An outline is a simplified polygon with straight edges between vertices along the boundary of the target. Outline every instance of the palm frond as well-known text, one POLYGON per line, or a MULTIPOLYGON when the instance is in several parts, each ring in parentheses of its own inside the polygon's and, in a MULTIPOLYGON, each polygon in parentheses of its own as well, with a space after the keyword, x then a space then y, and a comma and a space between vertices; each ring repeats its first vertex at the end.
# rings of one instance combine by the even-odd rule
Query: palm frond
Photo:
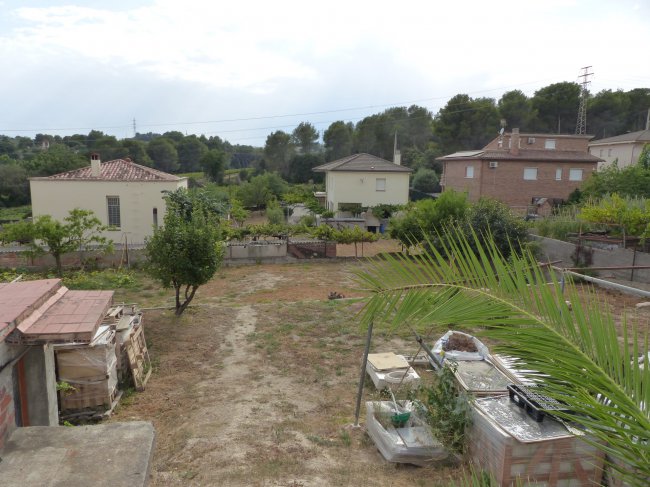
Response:
POLYGON ((613 317, 593 291, 581 291, 571 282, 567 282, 564 292, 560 277, 551 270, 542 268, 530 254, 514 255, 508 261, 502 257, 493 242, 482 247, 477 236, 471 242, 457 230, 451 230, 443 239, 445 249, 440 253, 431 246, 429 253, 413 256, 389 256, 372 260, 358 273, 359 282, 371 293, 361 315, 361 322, 396 327, 407 325, 419 330, 443 329, 453 324, 474 328, 477 334, 485 334, 500 343, 496 350, 520 358, 519 368, 532 379, 544 383, 548 394, 564 401, 591 433, 593 442, 630 466, 643 483, 650 477, 650 420, 648 406, 650 399, 650 369, 639 366, 635 357, 648 354, 648 337, 638 338, 636 325, 628 319, 623 320, 622 337, 618 336, 613 317))

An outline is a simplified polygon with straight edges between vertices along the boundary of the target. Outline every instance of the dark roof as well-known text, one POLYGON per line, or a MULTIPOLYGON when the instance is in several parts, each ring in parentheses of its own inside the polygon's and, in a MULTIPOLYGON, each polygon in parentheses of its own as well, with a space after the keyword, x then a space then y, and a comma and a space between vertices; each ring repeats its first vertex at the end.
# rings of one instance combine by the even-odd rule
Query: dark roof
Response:
POLYGON ((520 149, 518 154, 516 155, 507 150, 464 151, 455 153, 438 158, 437 160, 484 160, 539 161, 560 162, 564 161, 571 162, 592 162, 596 163, 603 160, 586 152, 577 151, 547 150, 520 149))
POLYGON ((649 130, 645 130, 623 134, 617 136, 605 138, 593 141, 588 145, 606 144, 610 143, 625 142, 643 142, 650 143, 650 128, 649 130))
POLYGON ((83 180, 106 181, 179 181, 183 178, 144 166, 133 163, 130 159, 118 159, 101 163, 99 177, 93 177, 91 166, 88 166, 46 177, 42 177, 30 178, 37 180, 83 180))
POLYGON ((338 171, 357 172, 412 172, 412 169, 389 161, 367 153, 361 153, 345 157, 313 168, 312 170, 316 172, 338 171))

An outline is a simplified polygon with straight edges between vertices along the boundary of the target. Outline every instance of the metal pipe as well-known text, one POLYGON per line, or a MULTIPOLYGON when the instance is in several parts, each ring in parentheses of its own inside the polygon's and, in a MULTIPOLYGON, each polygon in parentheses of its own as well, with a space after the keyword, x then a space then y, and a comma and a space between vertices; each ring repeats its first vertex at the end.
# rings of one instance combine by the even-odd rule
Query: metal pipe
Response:
POLYGON ((563 272, 566 274, 572 275, 593 283, 600 285, 601 287, 613 289, 639 296, 644 297, 650 298, 650 291, 646 291, 628 286, 627 286, 602 279, 592 277, 577 273, 572 271, 556 268, 556 270, 563 272))
MULTIPOLYGON (((650 265, 640 265, 638 266, 634 265, 629 266, 612 266, 592 267, 588 267, 588 270, 621 270, 638 269, 636 270, 645 269, 650 269, 650 265)), ((573 267, 571 268, 564 268, 564 270, 573 271, 582 270, 586 269, 583 267, 573 267)))
POLYGON ((368 357, 372 336, 374 321, 370 321, 368 328, 367 336, 364 353, 361 367, 359 383, 357 396, 356 400, 355 417, 355 421, 354 426, 359 428, 359 421, 361 402, 365 378, 368 357))

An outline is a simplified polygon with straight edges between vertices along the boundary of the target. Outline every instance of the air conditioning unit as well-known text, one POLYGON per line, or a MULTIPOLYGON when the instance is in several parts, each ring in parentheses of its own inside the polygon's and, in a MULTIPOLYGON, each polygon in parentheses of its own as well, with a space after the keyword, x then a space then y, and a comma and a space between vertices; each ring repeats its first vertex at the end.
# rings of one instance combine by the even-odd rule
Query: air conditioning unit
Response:
POLYGON ((535 137, 528 137, 528 141, 527 139, 528 144, 534 144, 535 142, 535 137))
POLYGON ((490 161, 489 164, 489 168, 497 168, 498 166, 498 161, 490 161))

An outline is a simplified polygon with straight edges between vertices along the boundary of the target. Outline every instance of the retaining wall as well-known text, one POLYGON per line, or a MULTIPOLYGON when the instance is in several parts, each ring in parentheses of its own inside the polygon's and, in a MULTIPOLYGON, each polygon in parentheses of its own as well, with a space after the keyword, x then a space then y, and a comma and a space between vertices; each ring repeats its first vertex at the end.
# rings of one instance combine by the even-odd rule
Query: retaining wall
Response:
MULTIPOLYGON (((591 267, 605 267, 628 266, 650 266, 650 254, 636 251, 636 256, 634 250, 620 248, 602 249, 583 244, 580 252, 583 256, 590 255, 591 267)), ((577 267, 574 261, 574 257, 576 250, 576 244, 534 235, 532 237, 540 242, 542 249, 540 261, 562 261, 556 265, 562 267, 577 267)), ((650 283, 650 269, 641 269, 633 270, 628 269, 624 270, 599 270, 594 272, 598 277, 628 280, 645 283, 650 283)))

